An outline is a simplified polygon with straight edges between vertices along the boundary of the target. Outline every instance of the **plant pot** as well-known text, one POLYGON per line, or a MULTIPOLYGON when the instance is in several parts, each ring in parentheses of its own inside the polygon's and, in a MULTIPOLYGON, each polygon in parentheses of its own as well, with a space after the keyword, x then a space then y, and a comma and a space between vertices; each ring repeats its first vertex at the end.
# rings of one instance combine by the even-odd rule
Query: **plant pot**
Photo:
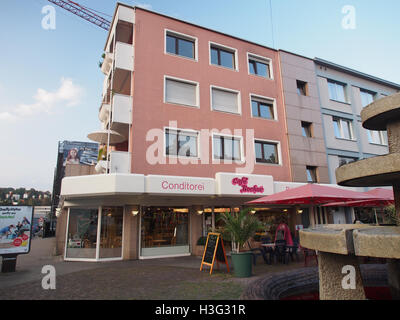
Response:
POLYGON ((250 252, 246 252, 236 253, 232 252, 231 255, 234 272, 235 277, 251 277, 252 275, 252 253, 250 252))

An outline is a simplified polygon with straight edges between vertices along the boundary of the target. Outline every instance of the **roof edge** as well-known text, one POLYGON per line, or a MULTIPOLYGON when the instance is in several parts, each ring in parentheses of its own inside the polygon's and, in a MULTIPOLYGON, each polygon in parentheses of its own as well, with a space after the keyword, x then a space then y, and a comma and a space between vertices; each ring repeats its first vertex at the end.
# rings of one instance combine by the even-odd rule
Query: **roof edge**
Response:
POLYGON ((376 77, 356 70, 346 67, 337 64, 320 58, 315 57, 314 59, 313 59, 316 64, 324 66, 340 71, 371 81, 394 88, 400 90, 400 84, 399 84, 376 77))
MULTIPOLYGON (((134 10, 141 10, 154 14, 170 19, 183 23, 199 28, 226 36, 232 38, 252 44, 261 47, 271 50, 275 52, 277 52, 280 50, 265 45, 248 40, 232 35, 219 31, 208 28, 194 23, 173 17, 169 16, 165 14, 154 11, 140 7, 141 6, 133 6, 126 4, 118 2, 117 1, 116 5, 111 23, 111 27, 113 25, 115 18, 115 16, 119 6, 123 6, 134 10)), ((110 29, 108 33, 104 49, 105 50, 109 39, 111 28, 110 29)))

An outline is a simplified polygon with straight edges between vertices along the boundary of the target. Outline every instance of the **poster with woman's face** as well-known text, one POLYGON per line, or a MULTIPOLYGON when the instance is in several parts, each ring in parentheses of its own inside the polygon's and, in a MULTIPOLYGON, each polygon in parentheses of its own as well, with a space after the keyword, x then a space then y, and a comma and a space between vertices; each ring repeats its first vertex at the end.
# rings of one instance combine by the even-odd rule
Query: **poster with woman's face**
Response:
POLYGON ((28 253, 30 250, 30 246, 33 212, 33 207, 23 206, 11 206, 9 207, 0 207, 0 255, 5 254, 19 254, 28 253))
POLYGON ((92 165, 97 163, 98 151, 98 144, 94 143, 75 142, 65 141, 62 144, 63 159, 64 159, 63 163, 64 167, 67 164, 75 164, 92 165))
POLYGON ((77 148, 73 148, 69 150, 66 160, 66 164, 79 164, 80 162, 79 153, 77 148))

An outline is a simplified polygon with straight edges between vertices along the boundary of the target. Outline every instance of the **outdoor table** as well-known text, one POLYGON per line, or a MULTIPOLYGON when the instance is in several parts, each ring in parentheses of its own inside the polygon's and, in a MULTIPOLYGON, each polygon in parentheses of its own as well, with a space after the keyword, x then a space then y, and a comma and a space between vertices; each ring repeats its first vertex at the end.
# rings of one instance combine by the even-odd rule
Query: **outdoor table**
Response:
MULTIPOLYGON (((268 248, 270 248, 275 249, 275 245, 276 247, 275 243, 267 243, 265 244, 261 244, 261 246, 268 248)), ((294 245, 286 245, 286 249, 287 248, 291 249, 297 247, 294 245)))
MULTIPOLYGON (((275 254, 275 250, 276 244, 274 243, 264 243, 266 244, 261 244, 265 251, 266 249, 266 253, 275 254), (269 249, 271 250, 268 250, 269 249)), ((288 250, 289 254, 294 253, 294 250, 298 249, 296 245, 286 245, 286 247, 288 250)), ((272 262, 272 259, 271 260, 272 262)))
POLYGON ((271 248, 274 249, 275 247, 275 243, 268 243, 264 244, 262 244, 260 245, 267 248, 271 248))
POLYGON ((69 248, 82 248, 83 244, 81 239, 70 239, 69 242, 69 248))

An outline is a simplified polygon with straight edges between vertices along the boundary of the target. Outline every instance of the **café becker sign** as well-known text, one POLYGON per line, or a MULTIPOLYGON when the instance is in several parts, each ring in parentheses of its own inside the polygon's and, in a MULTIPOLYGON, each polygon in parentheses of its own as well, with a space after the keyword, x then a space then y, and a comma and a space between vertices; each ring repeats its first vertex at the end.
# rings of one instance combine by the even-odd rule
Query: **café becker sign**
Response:
POLYGON ((264 187, 262 186, 253 185, 252 187, 248 186, 248 177, 244 177, 240 178, 236 178, 232 179, 232 183, 233 185, 237 185, 241 187, 240 192, 241 193, 251 193, 255 194, 260 193, 261 195, 264 191, 264 187))
POLYGON ((252 196, 260 196, 273 194, 273 177, 266 175, 239 174, 229 173, 217 173, 216 176, 217 194, 222 195, 229 195, 252 196))

